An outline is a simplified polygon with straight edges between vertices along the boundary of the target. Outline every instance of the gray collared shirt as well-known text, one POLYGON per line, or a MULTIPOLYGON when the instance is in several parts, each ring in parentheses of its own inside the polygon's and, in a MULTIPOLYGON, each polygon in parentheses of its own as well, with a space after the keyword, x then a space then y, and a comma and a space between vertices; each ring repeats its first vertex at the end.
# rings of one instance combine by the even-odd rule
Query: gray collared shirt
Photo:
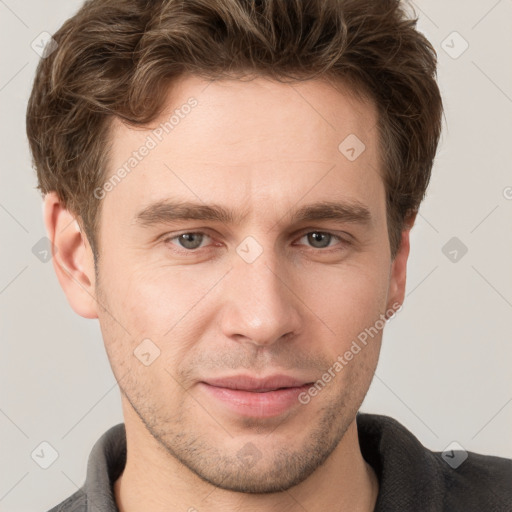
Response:
MULTIPOLYGON (((357 413, 357 423, 360 446, 363 457, 374 469, 379 480, 379 492, 374 512, 488 512, 512 512, 512 460, 469 452, 433 452, 424 447, 412 433, 394 419, 380 415, 357 413)), ((48 512, 119 512, 114 496, 113 485, 122 472, 126 462, 126 436, 124 423, 119 423, 105 432, 95 444, 89 456, 86 479, 82 488, 48 512)))
POLYGON ((126 435, 124 422, 112 427, 101 436, 94 445, 89 456, 85 483, 81 488, 63 502, 53 508, 48 512, 119 512, 114 495, 113 485, 124 469, 126 462, 126 435))

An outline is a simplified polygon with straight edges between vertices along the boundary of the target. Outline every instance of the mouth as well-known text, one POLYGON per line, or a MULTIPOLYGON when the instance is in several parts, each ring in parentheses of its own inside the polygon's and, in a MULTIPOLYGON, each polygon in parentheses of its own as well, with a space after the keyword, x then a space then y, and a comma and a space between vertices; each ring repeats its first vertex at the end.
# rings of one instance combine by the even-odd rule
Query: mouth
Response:
POLYGON ((214 403, 224 409, 239 416, 266 418, 280 415, 301 404, 298 399, 300 394, 309 388, 313 382, 284 375, 273 375, 263 378, 259 378, 247 375, 237 375, 237 376, 209 379, 200 382, 199 386, 210 398, 214 398, 214 403))

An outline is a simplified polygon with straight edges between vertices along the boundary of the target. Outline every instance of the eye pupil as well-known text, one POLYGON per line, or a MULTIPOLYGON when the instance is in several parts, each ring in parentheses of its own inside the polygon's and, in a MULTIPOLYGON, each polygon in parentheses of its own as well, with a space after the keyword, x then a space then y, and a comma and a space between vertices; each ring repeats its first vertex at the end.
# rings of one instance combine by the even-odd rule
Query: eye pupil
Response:
POLYGON ((319 248, 327 247, 329 244, 331 235, 327 233, 317 232, 313 232, 307 235, 310 243, 315 247, 321 247, 319 248), (328 242, 326 243, 323 242, 328 242), (319 243, 320 245, 317 244, 319 243))
POLYGON ((202 240, 202 233, 185 233, 179 236, 179 241, 182 246, 187 249, 194 249, 198 248, 201 244, 202 240), (194 237, 197 237, 196 241, 194 241, 194 237))

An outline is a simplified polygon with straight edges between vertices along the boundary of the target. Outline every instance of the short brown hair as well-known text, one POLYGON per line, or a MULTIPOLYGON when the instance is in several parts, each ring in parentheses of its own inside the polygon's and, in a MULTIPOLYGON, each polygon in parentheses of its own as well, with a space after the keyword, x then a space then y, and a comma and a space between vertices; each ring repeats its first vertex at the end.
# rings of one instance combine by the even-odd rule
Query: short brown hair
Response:
POLYGON ((387 219, 392 258, 400 246, 401 233, 410 214, 416 212, 426 192, 441 130, 442 102, 436 79, 436 52, 426 38, 415 29, 417 19, 408 18, 399 0, 90 0, 53 35, 58 48, 39 63, 27 111, 27 131, 42 195, 54 190, 68 210, 76 216, 87 234, 96 262, 99 252, 97 241, 101 202, 92 192, 105 181, 109 122, 115 116, 132 125, 146 125, 158 116, 170 81, 188 72, 207 79, 260 75, 281 81, 322 78, 349 85, 351 92, 374 101, 378 110, 382 173, 387 196, 387 219))

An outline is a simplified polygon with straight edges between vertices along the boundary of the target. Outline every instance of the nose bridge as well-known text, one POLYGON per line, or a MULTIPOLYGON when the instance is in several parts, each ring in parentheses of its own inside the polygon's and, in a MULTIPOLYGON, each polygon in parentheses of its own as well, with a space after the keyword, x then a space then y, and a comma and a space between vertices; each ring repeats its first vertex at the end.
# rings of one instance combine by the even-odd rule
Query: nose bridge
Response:
POLYGON ((222 324, 223 331, 226 336, 245 340, 260 345, 270 345, 289 333, 297 333, 300 327, 300 312, 298 308, 299 302, 294 297, 283 270, 284 266, 272 248, 257 247, 255 240, 247 239, 239 245, 233 263, 233 269, 230 273, 229 291, 225 295, 226 299, 222 324))

